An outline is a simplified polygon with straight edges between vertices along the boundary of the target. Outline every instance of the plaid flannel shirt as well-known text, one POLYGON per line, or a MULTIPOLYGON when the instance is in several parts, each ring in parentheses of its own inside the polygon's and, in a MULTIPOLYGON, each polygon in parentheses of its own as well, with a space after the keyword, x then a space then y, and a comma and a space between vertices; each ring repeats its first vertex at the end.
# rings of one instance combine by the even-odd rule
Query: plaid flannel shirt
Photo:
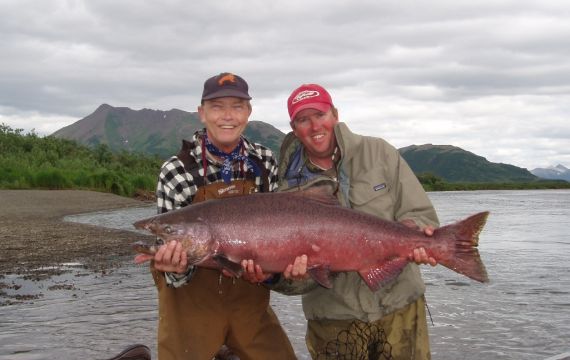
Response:
MULTIPOLYGON (((195 133, 191 140, 192 146, 189 153, 199 165, 195 174, 189 173, 177 156, 173 156, 162 165, 158 181, 156 193, 157 197, 157 207, 158 213, 162 213, 180 208, 191 204, 198 190, 193 177, 197 175, 204 178, 204 172, 202 164, 202 156, 201 139, 206 130, 200 130, 195 133)), ((269 191, 273 191, 277 188, 278 177, 277 164, 270 149, 259 144, 253 143, 242 137, 245 155, 257 157, 269 172, 269 191)), ((205 184, 209 184, 223 181, 221 175, 222 164, 207 154, 207 166, 205 180, 205 184)), ((189 266, 188 270, 183 274, 165 272, 166 281, 169 286, 180 287, 189 281, 195 270, 195 266, 189 266)), ((244 180, 244 175, 240 168, 240 162, 234 162, 233 167, 232 180, 244 180)), ((255 183, 261 192, 262 180, 260 176, 256 176, 255 183)))

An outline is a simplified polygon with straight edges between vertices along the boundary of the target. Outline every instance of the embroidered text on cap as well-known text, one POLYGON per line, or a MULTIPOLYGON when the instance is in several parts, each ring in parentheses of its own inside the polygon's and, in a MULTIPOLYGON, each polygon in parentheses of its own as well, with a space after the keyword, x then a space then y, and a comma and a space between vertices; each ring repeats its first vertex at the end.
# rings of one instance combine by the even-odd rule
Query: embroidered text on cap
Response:
POLYGON ((292 104, 294 104, 300 101, 310 98, 318 97, 320 94, 318 91, 314 90, 304 90, 297 94, 293 100, 292 99, 292 104))

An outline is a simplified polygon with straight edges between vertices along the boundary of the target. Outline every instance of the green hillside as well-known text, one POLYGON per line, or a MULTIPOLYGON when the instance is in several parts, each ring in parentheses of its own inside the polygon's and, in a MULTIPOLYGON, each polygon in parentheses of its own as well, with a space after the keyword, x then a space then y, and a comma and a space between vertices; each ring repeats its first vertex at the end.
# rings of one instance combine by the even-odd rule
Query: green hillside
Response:
POLYGON ((488 182, 530 182, 538 180, 536 176, 532 174, 526 169, 520 168, 512 165, 499 163, 493 163, 482 157, 454 146, 446 145, 434 145, 429 144, 420 146, 414 145, 399 149, 401 154, 416 174, 430 173, 452 183, 463 182, 481 183, 488 182))
MULTIPOLYGON (((176 109, 165 111, 147 109, 135 110, 123 107, 113 107, 104 103, 93 113, 78 121, 55 132, 53 136, 60 138, 72 139, 89 146, 106 145, 113 151, 125 151, 156 155, 164 159, 175 154, 179 151, 183 139, 190 139, 196 130, 204 128, 196 112, 188 112, 176 109)), ((281 143, 285 135, 273 126, 260 121, 250 121, 244 134, 249 139, 269 147, 277 154, 281 143)))

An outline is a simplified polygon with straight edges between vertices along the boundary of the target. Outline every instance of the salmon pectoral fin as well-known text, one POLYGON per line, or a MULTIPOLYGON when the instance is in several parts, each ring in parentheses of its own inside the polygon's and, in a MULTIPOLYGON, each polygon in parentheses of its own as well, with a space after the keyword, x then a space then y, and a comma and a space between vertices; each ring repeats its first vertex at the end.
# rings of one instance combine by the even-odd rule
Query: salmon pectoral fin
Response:
POLYGON ((359 271, 360 275, 365 282, 372 291, 376 291, 389 282, 397 277, 401 273, 408 262, 408 260, 404 258, 395 258, 386 262, 376 268, 372 268, 364 270, 359 271))
POLYGON ((312 279, 322 286, 326 288, 332 288, 332 283, 330 273, 330 266, 317 265, 307 270, 312 279))
POLYGON ((221 268, 226 270, 236 277, 240 277, 242 275, 243 271, 243 267, 239 264, 232 261, 222 254, 215 254, 212 259, 221 267, 221 268))

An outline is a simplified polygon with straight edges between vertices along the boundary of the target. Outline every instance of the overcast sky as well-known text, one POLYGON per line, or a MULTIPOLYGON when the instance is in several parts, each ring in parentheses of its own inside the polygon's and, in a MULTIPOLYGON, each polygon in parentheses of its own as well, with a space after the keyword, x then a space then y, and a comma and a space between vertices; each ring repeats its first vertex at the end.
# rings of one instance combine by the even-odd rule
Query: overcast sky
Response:
POLYGON ((476 1, 444 0, 415 1, 251 0, 0 0, 0 122, 45 136, 90 114, 103 102, 118 107, 196 111, 205 78, 226 71, 237 73, 249 82, 254 110, 251 120, 266 121, 285 132, 289 130, 286 100, 292 90, 303 83, 317 82, 329 89, 342 120, 358 133, 382 137, 397 147, 426 143, 454 145, 495 161, 532 169, 561 163, 570 168, 570 1, 480 0, 476 1))

